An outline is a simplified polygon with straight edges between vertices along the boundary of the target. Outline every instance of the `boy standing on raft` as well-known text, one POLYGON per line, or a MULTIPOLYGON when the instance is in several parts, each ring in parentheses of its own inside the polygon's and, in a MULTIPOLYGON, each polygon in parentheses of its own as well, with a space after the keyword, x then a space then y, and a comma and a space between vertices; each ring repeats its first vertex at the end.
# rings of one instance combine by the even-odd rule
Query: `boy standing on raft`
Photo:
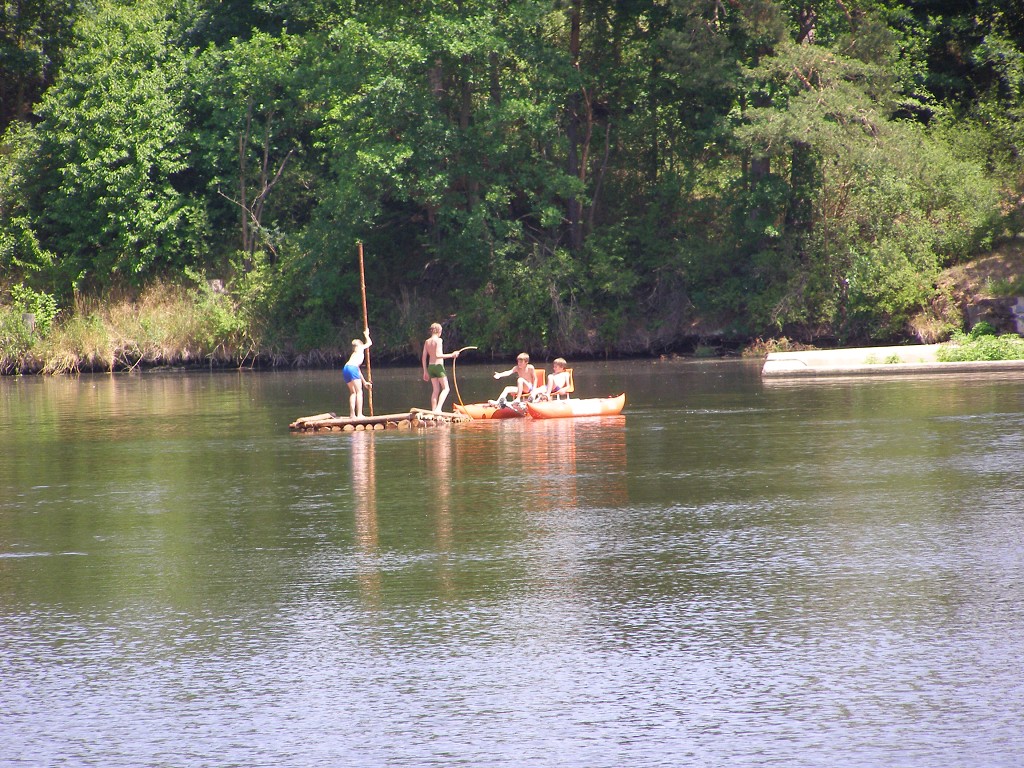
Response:
POLYGON ((352 352, 341 372, 349 390, 350 419, 363 418, 363 386, 372 387, 372 383, 364 378, 360 370, 365 358, 365 350, 372 346, 372 342, 369 336, 369 329, 365 328, 364 333, 365 342, 358 339, 352 339, 352 352))
POLYGON ((442 326, 434 322, 430 327, 430 337, 424 341, 421 357, 424 381, 428 381, 432 384, 431 405, 432 412, 440 413, 444 403, 449 393, 449 386, 444 365, 444 359, 456 359, 460 352, 443 353, 443 342, 441 338, 442 326))

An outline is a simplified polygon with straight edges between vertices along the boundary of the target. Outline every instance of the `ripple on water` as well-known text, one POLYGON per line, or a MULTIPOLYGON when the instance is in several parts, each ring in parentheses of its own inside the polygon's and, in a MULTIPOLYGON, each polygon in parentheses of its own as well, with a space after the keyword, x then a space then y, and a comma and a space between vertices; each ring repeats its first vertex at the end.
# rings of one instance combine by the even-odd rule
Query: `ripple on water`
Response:
MULTIPOLYGON (((285 424, 297 411, 292 390, 282 391, 270 411, 245 401, 244 418, 214 419, 216 433, 160 451, 165 425, 181 431, 196 420, 190 397, 181 409, 190 421, 111 428, 113 467, 102 461, 101 438, 77 427, 60 458, 17 466, 25 482, 4 498, 0 527, 0 685, 4 757, 14 765, 365 766, 557 766, 561 768, 790 766, 1013 767, 1024 762, 1019 713, 1024 710, 1024 595, 1020 417, 954 384, 918 382, 910 390, 890 382, 780 387, 676 381, 686 367, 672 373, 672 383, 612 426, 517 424, 359 440, 345 434, 298 440, 258 424, 285 424), (137 478, 144 510, 123 490, 126 477, 137 478)), ((329 372, 309 403, 337 398, 337 376, 329 372)))

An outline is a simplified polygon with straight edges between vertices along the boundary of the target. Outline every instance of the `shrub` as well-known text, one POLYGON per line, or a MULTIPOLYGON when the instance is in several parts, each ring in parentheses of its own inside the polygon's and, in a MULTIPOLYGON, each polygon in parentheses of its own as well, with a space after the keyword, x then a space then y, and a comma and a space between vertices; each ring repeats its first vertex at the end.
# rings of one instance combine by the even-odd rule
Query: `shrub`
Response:
POLYGON ((937 359, 941 362, 991 361, 1004 360, 1024 360, 1024 339, 1015 334, 1006 334, 1002 336, 983 334, 974 337, 960 333, 956 335, 952 341, 937 350, 937 359))
POLYGON ((0 374, 6 374, 20 371, 25 357, 31 348, 33 343, 32 335, 22 318, 21 312, 15 309, 0 306, 0 374))
POLYGON ((34 316, 35 331, 41 336, 46 336, 58 312, 58 307, 56 298, 44 292, 37 292, 19 283, 11 286, 10 290, 13 310, 20 314, 30 314, 34 316))
POLYGON ((793 341, 783 335, 782 337, 765 339, 759 338, 745 347, 742 352, 742 357, 763 357, 770 353, 799 351, 804 350, 810 350, 814 349, 814 345, 807 345, 793 341))
POLYGON ((986 321, 979 321, 970 331, 967 337, 971 340, 976 340, 988 336, 997 336, 997 331, 991 324, 986 321))

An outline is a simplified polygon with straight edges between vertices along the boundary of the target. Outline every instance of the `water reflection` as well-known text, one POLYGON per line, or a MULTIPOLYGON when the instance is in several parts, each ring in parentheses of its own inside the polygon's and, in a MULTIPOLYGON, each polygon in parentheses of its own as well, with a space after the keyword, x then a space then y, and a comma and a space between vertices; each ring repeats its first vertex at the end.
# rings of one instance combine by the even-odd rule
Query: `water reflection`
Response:
POLYGON ((545 511, 558 507, 576 508, 579 503, 577 491, 577 448, 576 444, 577 422, 573 419, 558 419, 545 423, 536 430, 540 433, 524 453, 522 468, 525 474, 536 479, 536 500, 535 509, 545 511))
POLYGON ((475 458, 495 462, 504 469, 502 476, 514 484, 514 491, 532 510, 547 511, 555 509, 572 510, 591 505, 602 506, 624 503, 629 497, 627 482, 626 416, 604 418, 556 419, 539 421, 523 420, 498 426, 494 456, 475 458))
POLYGON ((379 555, 380 539, 377 506, 376 447, 376 433, 372 431, 357 431, 347 435, 350 441, 350 463, 355 522, 355 540, 358 553, 356 569, 356 574, 363 598, 374 604, 379 604, 381 595, 381 577, 379 565, 379 555))
POLYGON ((434 532, 437 551, 446 552, 451 550, 454 538, 453 531, 453 513, 451 501, 452 488, 454 480, 452 455, 455 436, 450 428, 440 428, 425 436, 424 445, 426 452, 426 470, 430 479, 429 484, 430 494, 425 501, 434 522, 434 532))
POLYGON ((451 428, 438 428, 423 436, 428 493, 422 501, 432 523, 433 545, 432 549, 436 557, 436 572, 437 586, 443 595, 449 596, 457 589, 455 573, 458 559, 454 556, 455 534, 455 515, 452 505, 452 487, 454 483, 453 452, 454 435, 451 428))

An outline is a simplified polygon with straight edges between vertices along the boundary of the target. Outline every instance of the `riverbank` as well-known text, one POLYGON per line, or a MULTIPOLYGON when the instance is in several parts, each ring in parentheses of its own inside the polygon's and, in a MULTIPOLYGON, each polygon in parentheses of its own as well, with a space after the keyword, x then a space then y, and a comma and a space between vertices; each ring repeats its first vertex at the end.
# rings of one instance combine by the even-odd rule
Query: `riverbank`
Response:
POLYGON ((943 362, 938 359, 939 350, 948 345, 940 344, 854 348, 845 349, 775 352, 767 354, 762 370, 762 376, 770 378, 795 377, 818 377, 864 375, 900 375, 977 372, 1024 371, 1024 360, 984 360, 965 362, 943 362))
MULTIPOLYGON (((128 371, 161 368, 312 368, 341 366, 349 353, 347 340, 360 332, 352 328, 323 327, 314 333, 301 324, 285 333, 242 300, 227 294, 219 284, 196 279, 187 285, 157 281, 140 291, 100 298, 76 297, 74 306, 58 311, 55 299, 22 287, 12 306, 0 305, 0 374, 67 374, 128 371)), ((1015 242, 1012 247, 949 270, 942 282, 951 298, 952 315, 937 325, 944 333, 916 332, 906 339, 932 343, 951 336, 954 345, 977 341, 977 329, 984 324, 990 332, 1016 338, 1024 329, 1024 244, 1015 242), (969 317, 970 335, 954 330, 969 317)), ((775 352, 798 344, 784 338, 752 341, 741 352, 746 358, 766 355, 765 376, 885 374, 958 370, 957 364, 936 359, 934 352, 945 345, 930 343, 908 346, 775 352)), ((605 350, 558 347, 556 353, 577 360, 692 355, 696 357, 737 354, 742 340, 736 339, 714 346, 682 336, 674 348, 657 344, 608 346, 605 350)), ((378 364, 416 364, 422 338, 405 325, 374 330, 374 362, 378 364)), ((456 347, 467 341, 481 346, 477 357, 508 358, 518 350, 496 351, 495 339, 463 339, 455 327, 446 338, 446 346, 456 347)), ((983 350, 966 359, 991 361, 1024 357, 1024 350, 983 350)), ((960 370, 1017 370, 1019 362, 970 363, 960 364, 960 370)), ((540 358, 555 356, 553 350, 529 350, 540 358)))

